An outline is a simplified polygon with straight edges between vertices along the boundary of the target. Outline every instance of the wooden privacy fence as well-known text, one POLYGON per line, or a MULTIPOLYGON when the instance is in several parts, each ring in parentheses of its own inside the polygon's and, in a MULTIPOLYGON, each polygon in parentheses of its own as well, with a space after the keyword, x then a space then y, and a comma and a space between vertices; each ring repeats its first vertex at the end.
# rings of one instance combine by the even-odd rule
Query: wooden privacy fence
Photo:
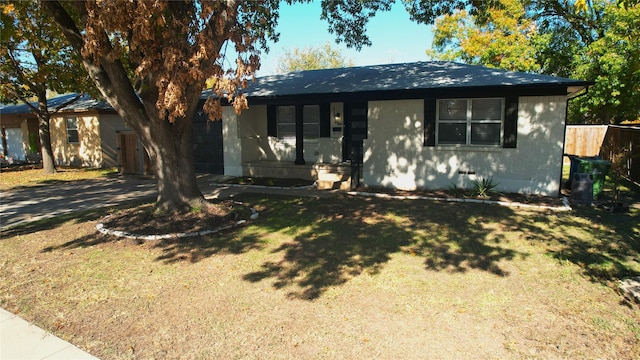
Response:
MULTIPOLYGON (((565 140, 565 154, 575 155, 583 157, 596 156, 601 156, 603 159, 612 160, 612 149, 625 149, 629 152, 627 158, 627 177, 636 182, 640 182, 640 127, 636 126, 592 125, 567 125, 565 140)), ((565 156, 565 162, 569 161, 565 156)))
POLYGON ((626 173, 626 177, 636 182, 640 183, 640 127, 624 126, 609 126, 603 142, 602 149, 600 156, 606 160, 614 161, 613 157, 622 151, 627 152, 624 158, 626 173))
POLYGON ((565 154, 587 157, 596 156, 600 154, 601 147, 606 134, 608 126, 606 125, 567 125, 565 137, 565 154))

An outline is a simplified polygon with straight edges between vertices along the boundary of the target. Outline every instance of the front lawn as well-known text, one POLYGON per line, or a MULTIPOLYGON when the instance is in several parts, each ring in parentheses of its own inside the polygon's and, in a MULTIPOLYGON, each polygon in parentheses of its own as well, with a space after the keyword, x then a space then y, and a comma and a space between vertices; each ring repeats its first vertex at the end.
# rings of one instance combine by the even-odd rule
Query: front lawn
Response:
POLYGON ((243 194, 234 198, 260 210, 259 219, 242 228, 201 238, 145 243, 99 235, 95 230, 97 214, 37 228, 13 229, 0 234, 0 306, 31 321, 103 359, 142 358, 354 358, 581 358, 636 359, 640 349, 640 311, 617 292, 618 279, 640 275, 640 209, 634 206, 628 214, 613 214, 598 209, 582 208, 570 213, 526 210, 487 205, 374 199, 344 196, 316 199, 243 194))
POLYGON ((0 190, 3 191, 17 188, 38 186, 48 184, 52 184, 99 178, 116 175, 118 170, 115 168, 96 169, 78 168, 59 168, 57 172, 53 174, 46 174, 40 169, 3 168, 0 172, 0 190))

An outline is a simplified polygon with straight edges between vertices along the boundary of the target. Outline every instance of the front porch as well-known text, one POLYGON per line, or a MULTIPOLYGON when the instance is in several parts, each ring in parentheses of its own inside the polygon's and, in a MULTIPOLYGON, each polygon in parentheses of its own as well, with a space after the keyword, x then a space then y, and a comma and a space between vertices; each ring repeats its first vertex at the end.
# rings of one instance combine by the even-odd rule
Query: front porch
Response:
POLYGON ((279 161, 259 160, 242 163, 243 172, 243 176, 281 178, 296 178, 316 181, 316 185, 318 189, 332 189, 351 190, 352 183, 351 178, 352 169, 350 162, 332 164, 326 163, 320 163, 297 165, 293 162, 287 161, 279 161))

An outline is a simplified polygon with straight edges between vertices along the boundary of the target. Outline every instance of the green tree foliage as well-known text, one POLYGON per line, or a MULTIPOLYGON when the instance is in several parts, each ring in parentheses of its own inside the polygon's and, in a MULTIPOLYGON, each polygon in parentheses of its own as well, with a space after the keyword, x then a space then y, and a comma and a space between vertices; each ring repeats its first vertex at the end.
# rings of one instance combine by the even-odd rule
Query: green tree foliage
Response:
POLYGON ((427 54, 432 57, 445 60, 458 61, 476 65, 482 65, 516 71, 524 71, 529 72, 538 71, 540 67, 535 58, 535 48, 530 39, 537 34, 535 22, 526 16, 524 6, 517 0, 500 0, 497 8, 492 10, 487 17, 482 17, 478 14, 472 15, 465 10, 458 10, 452 14, 443 16, 436 21, 436 30, 433 43, 433 50, 428 50, 427 54))
MULTIPOLYGON (((640 115, 640 5, 633 6, 609 6, 605 8, 601 21, 605 30, 599 38, 591 43, 581 52, 576 53, 574 60, 575 65, 574 76, 595 81, 587 96, 576 99, 572 105, 576 110, 571 113, 585 114, 585 118, 588 122, 597 123, 619 123, 626 120, 637 120, 640 115)), ((582 119, 571 119, 578 122, 582 119)))
POLYGON ((538 72, 553 75, 595 81, 594 85, 586 95, 570 102, 569 122, 606 123, 617 123, 638 118, 640 111, 640 96, 638 76, 639 10, 640 5, 635 1, 594 0, 590 1, 580 0, 571 1, 555 0, 526 1, 522 0, 496 0, 477 7, 468 15, 465 9, 475 2, 468 0, 458 10, 437 20, 433 49, 427 52, 433 57, 514 70, 538 72))
POLYGON ((50 116, 68 103, 53 109, 48 106, 47 97, 48 92, 64 93, 72 91, 81 92, 90 90, 93 83, 86 81, 87 76, 78 59, 60 31, 50 20, 36 1, 14 1, 0 4, 1 31, 0 36, 0 102, 5 103, 24 102, 39 119, 39 133, 44 172, 50 173, 55 171, 50 137, 49 122, 50 116), (37 104, 31 104, 34 98, 37 104))
POLYGON ((354 65, 351 59, 347 59, 338 49, 334 49, 328 42, 323 45, 316 47, 307 47, 303 49, 295 48, 291 50, 285 50, 284 55, 279 58, 277 69, 278 72, 283 73, 292 71, 311 70, 317 69, 338 68, 350 66, 354 65))

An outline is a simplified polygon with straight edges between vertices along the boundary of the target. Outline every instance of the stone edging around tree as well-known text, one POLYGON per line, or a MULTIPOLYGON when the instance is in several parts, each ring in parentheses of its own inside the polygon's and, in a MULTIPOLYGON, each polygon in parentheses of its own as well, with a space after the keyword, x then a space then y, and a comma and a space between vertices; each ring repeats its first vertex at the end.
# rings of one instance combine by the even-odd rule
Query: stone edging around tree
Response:
MULTIPOLYGON (((207 235, 234 228, 246 223, 248 220, 240 220, 233 224, 210 230, 205 230, 194 232, 172 233, 147 235, 135 234, 124 231, 109 229, 104 226, 103 222, 98 223, 96 226, 97 231, 103 234, 115 236, 121 238, 125 238, 137 240, 153 241, 177 238, 183 238, 207 235)), ((250 219, 254 220, 258 218, 259 214, 254 208, 249 208, 251 212, 250 219)), ((103 221, 110 217, 106 216, 103 221)))

